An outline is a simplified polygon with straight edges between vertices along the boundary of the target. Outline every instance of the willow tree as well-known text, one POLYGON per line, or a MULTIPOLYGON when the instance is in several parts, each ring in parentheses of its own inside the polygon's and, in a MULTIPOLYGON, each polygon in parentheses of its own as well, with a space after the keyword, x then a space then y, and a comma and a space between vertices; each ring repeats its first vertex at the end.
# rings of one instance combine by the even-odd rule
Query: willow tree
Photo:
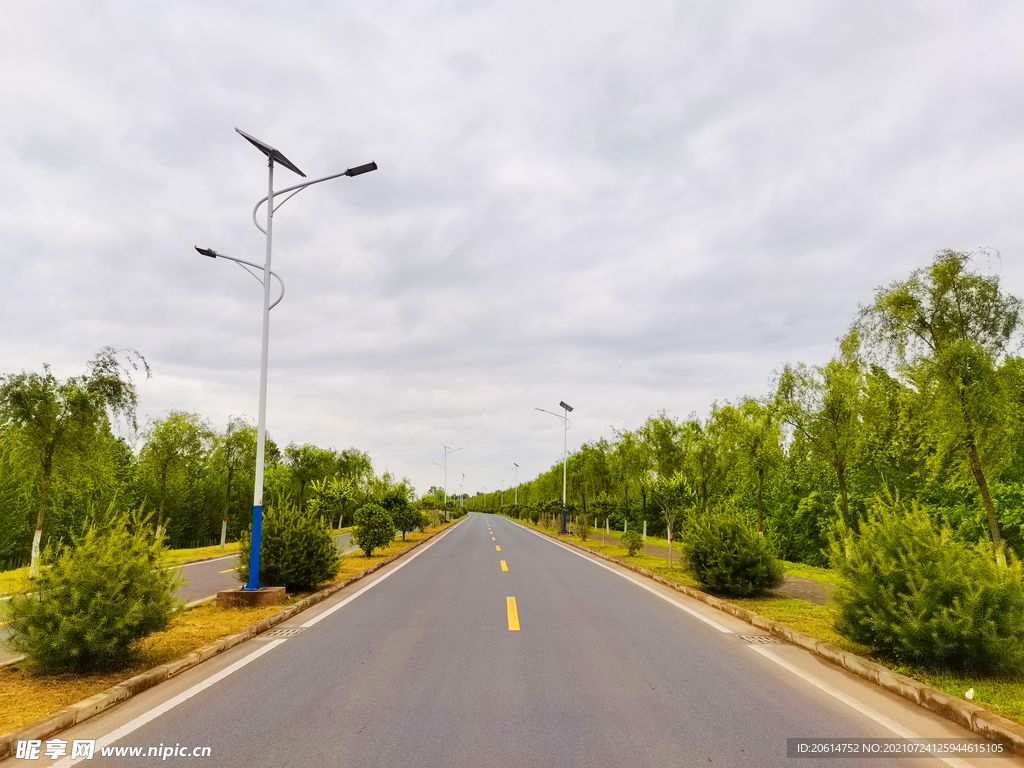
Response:
POLYGON ((825 461, 835 472, 840 492, 842 520, 846 528, 851 528, 846 472, 855 450, 861 425, 860 420, 863 396, 863 373, 857 352, 859 343, 857 334, 853 332, 842 340, 842 355, 821 367, 786 365, 779 377, 776 394, 777 402, 782 420, 807 441, 812 453, 825 461))
POLYGON ((995 558, 1005 564, 1000 526, 988 486, 988 477, 1003 453, 1008 435, 1005 394, 998 384, 997 370, 1021 326, 1021 300, 1002 291, 998 275, 986 276, 973 272, 971 255, 947 250, 938 253, 929 267, 913 271, 909 279, 878 288, 873 304, 861 309, 858 324, 865 338, 870 340, 882 354, 895 360, 900 374, 930 403, 930 415, 924 427, 936 451, 933 466, 950 455, 969 471, 978 488, 986 511, 995 558))
POLYGON ((16 431, 26 451, 37 460, 42 476, 35 531, 32 542, 30 578, 37 578, 40 543, 55 462, 87 452, 92 440, 108 420, 108 412, 125 420, 136 430, 137 393, 128 367, 137 371, 141 362, 148 379, 151 374, 145 359, 135 350, 117 350, 105 346, 88 364, 85 375, 59 380, 45 363, 43 374, 24 372, 3 377, 0 386, 0 425, 16 431), (125 353, 127 367, 118 359, 121 352, 125 353))
POLYGON ((209 424, 198 414, 171 410, 165 418, 152 421, 146 431, 145 442, 139 456, 139 469, 142 476, 157 487, 159 501, 156 532, 157 537, 166 522, 166 503, 168 495, 168 485, 175 486, 193 480, 207 460, 214 438, 214 433, 209 424))

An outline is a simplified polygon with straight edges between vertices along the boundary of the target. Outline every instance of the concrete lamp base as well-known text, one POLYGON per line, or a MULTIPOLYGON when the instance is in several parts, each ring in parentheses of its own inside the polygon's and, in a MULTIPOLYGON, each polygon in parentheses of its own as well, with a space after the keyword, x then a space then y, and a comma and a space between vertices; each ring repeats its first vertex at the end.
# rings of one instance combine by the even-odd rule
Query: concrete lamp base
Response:
POLYGON ((258 590, 244 590, 240 588, 235 588, 221 591, 217 593, 217 605, 221 608, 259 607, 283 603, 286 599, 286 592, 285 587, 265 587, 258 590))

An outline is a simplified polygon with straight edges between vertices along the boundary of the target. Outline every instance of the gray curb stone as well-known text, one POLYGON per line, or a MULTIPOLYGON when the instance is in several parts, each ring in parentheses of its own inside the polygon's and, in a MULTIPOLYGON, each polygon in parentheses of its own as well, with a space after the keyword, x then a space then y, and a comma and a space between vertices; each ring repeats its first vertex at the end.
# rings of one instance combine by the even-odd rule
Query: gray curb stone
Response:
POLYGON ((458 524, 460 520, 411 545, 406 549, 338 583, 316 592, 283 611, 261 620, 232 635, 227 636, 194 651, 181 658, 141 673, 73 705, 13 732, 0 736, 0 760, 13 755, 18 740, 42 740, 54 735, 197 665, 279 624, 393 562, 419 546, 458 524))
MULTIPOLYGON (((669 580, 653 572, 622 560, 559 538, 539 529, 527 528, 598 558, 614 563, 776 635, 933 712, 988 739, 1013 742, 1015 754, 1024 754, 1024 725, 997 714, 978 705, 943 692, 827 642, 803 633, 728 602, 687 586, 669 580)), ((520 525, 516 520, 505 518, 520 525)))

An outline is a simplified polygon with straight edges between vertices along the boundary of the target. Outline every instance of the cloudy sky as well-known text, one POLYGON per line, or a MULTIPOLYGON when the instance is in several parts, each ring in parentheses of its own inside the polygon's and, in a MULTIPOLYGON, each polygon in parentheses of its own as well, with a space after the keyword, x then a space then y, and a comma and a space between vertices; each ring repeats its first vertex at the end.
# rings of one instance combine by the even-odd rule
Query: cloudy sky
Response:
MULTIPOLYGON (((251 208, 267 189, 264 157, 233 131, 236 126, 277 147, 312 179, 374 160, 379 171, 306 190, 275 216, 273 265, 287 283, 287 297, 272 313, 267 427, 275 440, 368 451, 377 469, 411 477, 420 492, 443 481, 442 444, 463 449, 449 457, 449 491, 467 474, 466 491, 511 485, 513 461, 526 481, 558 461, 562 425, 534 408, 573 404, 569 448, 641 424, 653 412, 705 415, 713 402, 766 393, 772 371, 787 362, 825 363, 856 312, 878 286, 905 277, 942 249, 991 249, 978 266, 1000 273, 1009 291, 1024 296, 1024 45, 1024 4, 1017 2, 770 2, 575 0, 353 2, 0 2, 0 286, 0 374, 51 365, 59 376, 78 375, 101 346, 134 347, 150 362, 154 378, 139 385, 143 421, 176 409, 198 412, 222 430, 230 415, 257 412, 262 294, 257 282, 234 265, 197 256, 194 244, 262 263, 266 240, 251 222, 251 208)), ((277 189, 299 181, 278 168, 277 189)))

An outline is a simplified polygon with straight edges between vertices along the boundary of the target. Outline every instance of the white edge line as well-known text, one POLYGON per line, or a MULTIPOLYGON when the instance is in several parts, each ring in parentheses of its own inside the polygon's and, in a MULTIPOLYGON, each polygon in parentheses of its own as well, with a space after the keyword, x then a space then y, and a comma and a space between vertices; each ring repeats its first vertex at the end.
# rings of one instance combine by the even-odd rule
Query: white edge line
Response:
MULTIPOLYGON (((286 641, 285 639, 272 641, 245 657, 199 683, 96 740, 96 750, 108 746, 130 734, 139 728, 220 681, 286 641)), ((85 758, 72 759, 67 757, 54 764, 52 768, 66 768, 79 762, 85 758)))
MULTIPOLYGON (((247 656, 154 708, 96 740, 96 749, 109 746, 182 703, 215 684, 271 650, 284 643, 287 639, 273 640, 247 656)), ((311 626, 353 600, 403 567, 432 546, 451 530, 450 527, 410 557, 401 561, 399 565, 332 608, 300 626, 304 628, 311 626)), ((73 760, 66 757, 57 763, 53 764, 51 768, 67 768, 85 759, 81 758, 73 760)))
MULTIPOLYGON (((872 720, 905 739, 922 739, 925 738, 911 731, 866 705, 770 652, 767 648, 751 645, 749 649, 774 662, 788 671, 862 714, 872 720)), ((970 768, 969 764, 956 758, 947 758, 937 755, 922 755, 922 757, 933 757, 955 768, 970 768)))
POLYGON ((181 568, 212 563, 227 559, 233 559, 237 557, 237 555, 226 555, 221 557, 180 564, 181 568))
POLYGON ((698 612, 682 604, 671 596, 665 595, 650 586, 603 563, 590 557, 585 554, 523 526, 520 527, 546 541, 562 548, 578 556, 627 580, 705 623, 726 634, 735 634, 733 631, 698 612))

